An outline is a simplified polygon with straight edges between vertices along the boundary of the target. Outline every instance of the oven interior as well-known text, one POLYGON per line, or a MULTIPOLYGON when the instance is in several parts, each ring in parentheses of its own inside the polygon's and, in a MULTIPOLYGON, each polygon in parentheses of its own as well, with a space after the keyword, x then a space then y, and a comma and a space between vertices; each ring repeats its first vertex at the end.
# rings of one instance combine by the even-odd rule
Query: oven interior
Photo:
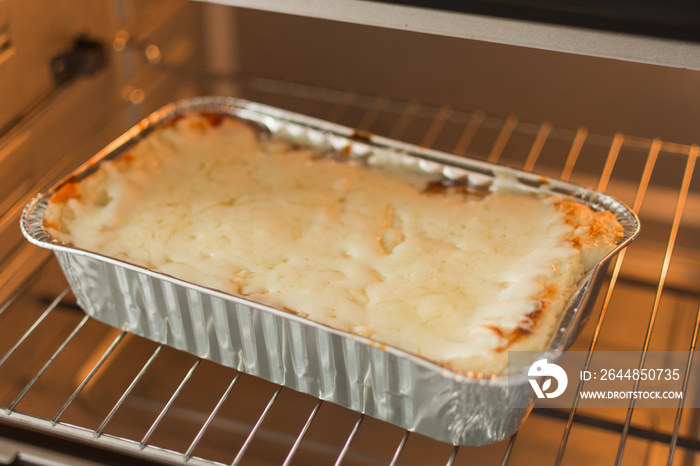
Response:
POLYGON ((453 447, 120 331, 85 317, 75 303, 53 256, 23 240, 19 227, 20 212, 35 193, 56 181, 152 111, 179 98, 200 95, 233 95, 303 113, 381 135, 572 181, 615 195, 641 216, 642 235, 612 263, 593 315, 574 345, 576 350, 684 351, 694 355, 700 322, 700 182, 697 166, 700 112, 700 76, 697 71, 578 55, 204 3, 169 0, 91 2, 71 0, 59 7, 45 0, 0 0, 0 216, 0 464, 345 464, 450 464, 630 464, 700 464, 699 409, 535 409, 519 432, 507 440, 484 447, 453 447), (86 55, 74 41, 81 36, 97 43, 86 55), (54 62, 67 53, 78 61, 54 62), (74 67, 61 76, 58 66, 74 67))

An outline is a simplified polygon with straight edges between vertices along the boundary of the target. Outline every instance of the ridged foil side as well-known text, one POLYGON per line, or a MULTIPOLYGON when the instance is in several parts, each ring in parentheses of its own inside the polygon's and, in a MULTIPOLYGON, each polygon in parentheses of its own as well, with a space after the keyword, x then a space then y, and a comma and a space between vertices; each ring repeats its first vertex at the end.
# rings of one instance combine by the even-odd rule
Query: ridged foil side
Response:
MULTIPOLYGON (((409 355, 403 355, 300 319, 292 319, 276 310, 165 277, 106 261, 98 256, 56 250, 56 255, 81 306, 88 315, 107 324, 210 360, 337 404, 448 443, 463 445, 481 445, 497 441, 514 433, 523 422, 529 410, 506 408, 506 383, 485 379, 472 379, 437 368, 409 355)), ((525 380, 518 388, 523 400, 532 400, 531 390, 525 380)))

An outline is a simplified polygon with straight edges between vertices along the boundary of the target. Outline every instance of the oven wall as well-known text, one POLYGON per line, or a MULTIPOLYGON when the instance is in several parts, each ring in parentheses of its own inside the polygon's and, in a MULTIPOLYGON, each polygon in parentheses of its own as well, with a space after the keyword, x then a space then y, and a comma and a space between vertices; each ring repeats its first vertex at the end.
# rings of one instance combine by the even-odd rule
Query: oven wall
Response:
POLYGON ((34 194, 72 170, 154 109, 177 97, 199 93, 199 89, 191 86, 170 83, 168 73, 154 74, 144 51, 149 44, 158 44, 158 51, 174 65, 200 66, 201 5, 184 0, 115 0, 100 2, 84 0, 0 0, 0 260, 6 267, 0 274, 0 300, 7 298, 46 256, 34 252, 34 248, 24 240, 18 227, 21 210, 34 194), (103 43, 108 63, 97 72, 60 84, 55 82, 50 69, 51 58, 69 49, 80 34, 103 43), (119 38, 127 39, 123 48, 117 43, 119 38))
POLYGON ((0 32, 3 38, 0 42, 0 85, 2 100, 0 107, 0 128, 4 127, 26 110, 29 106, 51 90, 54 85, 49 66, 51 57, 70 47, 73 40, 80 34, 87 34, 96 37, 109 37, 113 35, 121 16, 118 6, 115 2, 85 2, 81 0, 68 0, 60 2, 53 2, 49 0, 0 0, 0 32))
POLYGON ((516 115, 523 121, 539 122, 548 121, 559 127, 585 126, 592 132, 610 134, 618 131, 631 135, 660 138, 681 143, 698 143, 700 139, 697 122, 700 118, 700 72, 489 43, 243 9, 236 12, 240 65, 241 72, 310 84, 319 84, 341 89, 355 89, 370 95, 385 94, 402 99, 449 105, 464 110, 483 110, 493 115, 516 115))

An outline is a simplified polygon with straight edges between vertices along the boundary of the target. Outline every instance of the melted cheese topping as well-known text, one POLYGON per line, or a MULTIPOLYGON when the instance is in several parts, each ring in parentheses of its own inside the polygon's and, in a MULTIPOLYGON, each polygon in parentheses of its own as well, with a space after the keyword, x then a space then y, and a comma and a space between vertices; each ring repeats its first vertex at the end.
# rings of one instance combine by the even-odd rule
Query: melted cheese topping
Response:
MULTIPOLYGON (((46 218, 52 234, 64 242, 156 270, 192 282, 288 310, 333 327, 376 339, 461 371, 499 372, 505 368, 504 349, 516 343, 520 349, 544 348, 568 297, 587 267, 579 238, 589 238, 590 221, 572 222, 578 208, 562 209, 558 198, 542 198, 500 189, 482 199, 468 200, 459 195, 426 193, 427 175, 406 172, 402 175, 322 158, 275 142, 258 142, 248 126, 227 118, 214 127, 199 117, 187 117, 156 132, 118 161, 104 163, 99 171, 75 185, 68 183, 51 201, 46 218)), ((596 242, 605 244, 593 257, 596 261, 614 245, 615 235, 596 242)))

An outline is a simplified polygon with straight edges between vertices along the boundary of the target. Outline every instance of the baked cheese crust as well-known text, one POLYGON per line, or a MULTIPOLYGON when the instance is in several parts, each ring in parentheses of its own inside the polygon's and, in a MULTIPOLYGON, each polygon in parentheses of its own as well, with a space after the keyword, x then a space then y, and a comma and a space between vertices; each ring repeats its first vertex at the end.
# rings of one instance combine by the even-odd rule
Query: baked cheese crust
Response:
POLYGON ((545 348, 577 283, 619 240, 622 228, 610 212, 595 212, 576 201, 500 188, 476 195, 441 185, 434 175, 390 166, 383 168, 339 161, 280 142, 259 139, 250 127, 234 118, 193 115, 180 118, 152 133, 118 160, 103 162, 97 171, 82 180, 67 181, 50 200, 44 222, 50 234, 64 243, 156 270, 174 277, 280 308, 323 324, 392 345, 462 373, 497 374, 507 369, 507 349, 538 350, 545 348))

